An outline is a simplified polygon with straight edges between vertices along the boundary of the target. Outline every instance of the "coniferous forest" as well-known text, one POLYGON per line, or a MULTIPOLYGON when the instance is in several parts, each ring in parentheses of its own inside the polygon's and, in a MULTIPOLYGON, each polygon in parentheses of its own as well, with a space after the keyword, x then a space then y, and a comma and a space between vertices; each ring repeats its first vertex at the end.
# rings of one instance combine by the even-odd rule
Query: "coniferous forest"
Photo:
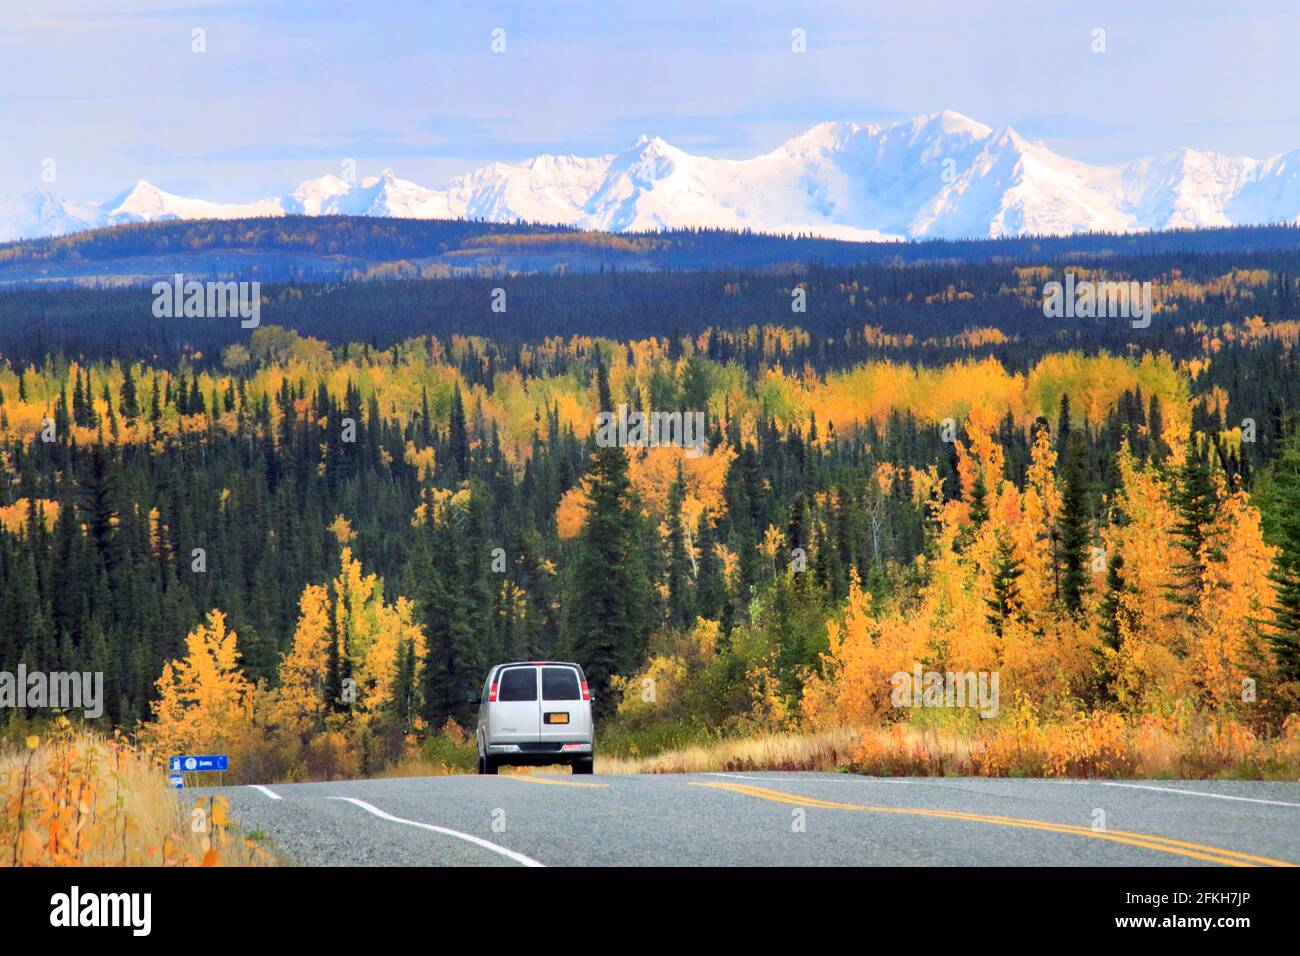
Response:
MULTIPOLYGON (((854 734, 849 765, 893 772, 944 772, 943 755, 916 749, 914 736, 930 729, 976 741, 960 769, 982 773, 1293 774, 1300 761, 1300 362, 1300 253, 1286 247, 1200 250, 1194 233, 1182 247, 1063 259, 1030 249, 917 262, 800 262, 776 267, 284 282, 262 286, 262 321, 155 318, 148 288, 13 287, 0 296, 0 669, 103 672, 106 711, 99 721, 163 748, 228 752, 245 780, 369 774, 416 760, 462 766, 471 692, 500 660, 575 659, 589 674, 608 755, 645 761, 678 748, 765 733, 854 734), (1069 271, 1084 279, 1151 282, 1156 306, 1147 329, 1122 318, 1047 319, 1043 285, 1069 271), (891 675, 916 669, 999 674, 999 714, 915 711, 891 702, 891 675), (704 449, 606 447, 597 441, 597 413, 618 408, 705 416, 704 449)), ((35 716, 11 712, 10 732, 26 731, 35 716)), ((137 230, 115 233, 112 242, 144 241, 137 230)))

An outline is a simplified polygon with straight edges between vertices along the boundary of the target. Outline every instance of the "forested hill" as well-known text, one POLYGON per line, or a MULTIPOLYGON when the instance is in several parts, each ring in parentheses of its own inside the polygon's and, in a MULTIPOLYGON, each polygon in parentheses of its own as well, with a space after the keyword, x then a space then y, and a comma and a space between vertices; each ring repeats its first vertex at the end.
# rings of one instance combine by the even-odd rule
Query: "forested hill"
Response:
MULTIPOLYGON (((811 360, 819 367, 843 368, 882 354, 908 361, 940 362, 970 355, 992 355, 1014 369, 1024 369, 1047 351, 1065 349, 1126 354, 1136 347, 1184 358, 1201 353, 1203 330, 1259 316, 1267 325, 1294 320, 1300 247, 1192 254, 1167 251, 1037 265, 995 261, 899 265, 874 262, 840 265, 814 261, 798 269, 615 271, 569 275, 531 274, 395 280, 263 283, 259 324, 280 326, 329 343, 360 342, 385 350, 412 337, 478 335, 493 339, 507 367, 518 346, 554 337, 591 336, 627 340, 656 336, 673 341, 712 330, 797 325, 810 336, 782 361, 798 369, 811 360), (1045 318, 1042 290, 1068 270, 1081 277, 1152 283, 1155 314, 1148 328, 1134 329, 1128 319, 1045 318)), ((201 367, 219 362, 223 348, 248 341, 248 330, 235 318, 156 318, 150 287, 134 285, 107 289, 42 285, 0 289, 0 355, 14 367, 40 362, 52 352, 90 360, 185 361, 201 367)), ((715 360, 738 358, 720 337, 709 347, 715 360)), ((1187 241, 1205 241, 1205 233, 1187 233, 1187 241)))
MULTIPOLYGON (((0 295, 0 669, 103 672, 106 725, 140 727, 165 752, 228 753, 250 780, 356 776, 396 765, 417 746, 463 746, 467 696, 495 660, 581 660, 603 713, 602 746, 682 747, 730 735, 897 725, 888 675, 914 668, 1001 674, 1008 737, 980 753, 1019 754, 1026 726, 1047 726, 1042 762, 980 764, 981 773, 1048 775, 1082 738, 1111 753, 1116 735, 1163 726, 1198 761, 1207 741, 1267 740, 1291 779, 1300 681, 1300 451, 1299 246, 1276 248, 922 263, 809 261, 798 268, 629 271, 263 284, 257 329, 235 318, 158 318, 151 288, 19 287, 0 295), (1150 319, 1047 317, 1044 289, 1068 273, 1081 282, 1149 282, 1150 319), (698 450, 602 439, 596 422, 620 406, 700 421, 698 450), (341 695, 347 677, 362 688, 355 709, 341 695), (659 689, 655 708, 639 695, 646 679, 659 689)), ((1236 750, 1205 772, 1251 764, 1236 750)))
POLYGON ((1144 255, 1246 253, 1300 246, 1300 227, 1283 225, 1123 234, 1103 233, 1056 237, 866 243, 721 230, 690 230, 613 234, 537 224, 335 216, 323 217, 291 216, 275 218, 170 221, 127 225, 69 235, 0 245, 0 285, 51 281, 96 284, 141 283, 180 271, 193 277, 225 277, 278 281, 410 277, 443 278, 458 275, 740 268, 801 268, 814 261, 829 265, 1072 260, 1144 255))

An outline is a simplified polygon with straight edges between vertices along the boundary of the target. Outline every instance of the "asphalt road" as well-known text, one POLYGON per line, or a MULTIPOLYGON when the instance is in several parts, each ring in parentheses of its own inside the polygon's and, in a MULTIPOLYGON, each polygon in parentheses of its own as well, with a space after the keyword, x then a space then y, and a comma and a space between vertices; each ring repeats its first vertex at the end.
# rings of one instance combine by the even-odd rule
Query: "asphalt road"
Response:
POLYGON ((1080 781, 962 778, 875 778, 826 773, 758 773, 572 777, 566 774, 524 772, 495 776, 452 776, 187 790, 184 800, 221 793, 246 832, 258 831, 286 861, 300 865, 466 866, 785 865, 989 866, 994 865, 1144 866, 1300 864, 1300 783, 1216 781, 1080 781))

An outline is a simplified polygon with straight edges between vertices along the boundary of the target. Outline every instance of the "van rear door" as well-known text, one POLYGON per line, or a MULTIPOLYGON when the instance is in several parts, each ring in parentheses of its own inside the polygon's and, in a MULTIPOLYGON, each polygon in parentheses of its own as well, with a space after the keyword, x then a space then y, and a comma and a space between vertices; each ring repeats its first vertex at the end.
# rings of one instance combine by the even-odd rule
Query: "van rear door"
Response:
POLYGON ((580 674, 574 667, 562 665, 545 665, 540 667, 542 695, 541 706, 541 736, 544 741, 587 741, 591 738, 590 704, 583 700, 580 674))
POLYGON ((539 738, 540 719, 537 668, 530 665, 504 668, 497 676, 495 700, 490 700, 490 743, 513 743, 536 742, 539 738))

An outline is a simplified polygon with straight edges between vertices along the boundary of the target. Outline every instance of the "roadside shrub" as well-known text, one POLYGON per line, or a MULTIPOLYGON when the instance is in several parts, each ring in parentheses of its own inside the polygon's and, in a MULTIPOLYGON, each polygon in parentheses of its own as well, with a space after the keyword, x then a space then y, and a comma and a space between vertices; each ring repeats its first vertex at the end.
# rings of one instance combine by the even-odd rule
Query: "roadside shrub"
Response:
POLYGON ((345 735, 337 731, 325 731, 312 739, 306 748, 305 757, 305 765, 309 779, 318 780, 349 779, 357 776, 360 768, 360 758, 353 748, 345 735))
POLYGON ((66 717, 58 717, 46 737, 29 736, 23 749, 0 755, 0 866, 168 866, 265 865, 273 862, 267 852, 242 836, 232 824, 224 798, 211 798, 204 803, 206 826, 196 831, 185 808, 170 788, 160 760, 119 734, 108 737, 77 729, 66 717))

